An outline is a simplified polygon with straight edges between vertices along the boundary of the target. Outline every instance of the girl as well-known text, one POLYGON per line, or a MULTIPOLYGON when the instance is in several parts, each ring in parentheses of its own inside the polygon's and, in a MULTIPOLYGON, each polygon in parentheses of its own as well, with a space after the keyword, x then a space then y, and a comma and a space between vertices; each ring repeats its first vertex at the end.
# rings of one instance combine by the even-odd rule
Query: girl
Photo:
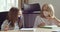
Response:
POLYGON ((22 14, 19 10, 18 8, 12 7, 9 12, 8 15, 7 19, 4 21, 1 27, 1 30, 19 30, 23 25, 23 18, 22 14))
POLYGON ((54 9, 52 5, 50 4, 45 4, 42 6, 42 10, 39 16, 37 16, 35 21, 34 26, 35 28, 45 26, 50 26, 55 25, 60 26, 60 22, 54 15, 54 9))

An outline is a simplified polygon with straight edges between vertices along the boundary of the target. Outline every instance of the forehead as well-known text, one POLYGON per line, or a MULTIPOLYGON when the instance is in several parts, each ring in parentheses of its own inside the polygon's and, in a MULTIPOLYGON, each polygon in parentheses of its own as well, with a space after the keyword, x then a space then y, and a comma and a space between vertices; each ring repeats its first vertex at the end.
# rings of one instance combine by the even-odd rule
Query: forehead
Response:
POLYGON ((44 4, 43 7, 48 6, 48 4, 44 4))

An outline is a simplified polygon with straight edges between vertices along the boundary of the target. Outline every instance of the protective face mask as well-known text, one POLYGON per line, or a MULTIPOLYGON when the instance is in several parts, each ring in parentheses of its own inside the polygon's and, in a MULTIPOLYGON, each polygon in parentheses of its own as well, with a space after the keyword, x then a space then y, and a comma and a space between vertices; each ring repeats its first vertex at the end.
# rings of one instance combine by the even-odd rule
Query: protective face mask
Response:
POLYGON ((19 11, 18 16, 19 18, 22 14, 22 11, 19 11))
POLYGON ((49 16, 49 12, 45 11, 43 13, 45 17, 48 17, 49 16))
POLYGON ((21 15, 18 15, 19 18, 21 15))

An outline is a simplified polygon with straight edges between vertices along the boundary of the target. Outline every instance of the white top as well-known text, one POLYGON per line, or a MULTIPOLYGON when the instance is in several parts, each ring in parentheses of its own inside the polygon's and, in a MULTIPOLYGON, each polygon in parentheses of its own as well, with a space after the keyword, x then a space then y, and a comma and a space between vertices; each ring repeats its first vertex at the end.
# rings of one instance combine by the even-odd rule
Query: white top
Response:
POLYGON ((17 22, 16 21, 14 28, 14 30, 19 30, 19 27, 17 22))
POLYGON ((37 16, 35 20, 34 27, 35 28, 37 28, 38 25, 43 22, 45 23, 45 27, 46 26, 56 25, 54 21, 56 20, 50 20, 50 21, 46 19, 39 16, 37 16))
MULTIPOLYGON (((9 27, 9 31, 10 30, 19 30, 18 22, 16 20, 15 25, 14 27, 9 27)), ((1 28, 1 30, 5 30, 4 29, 7 24, 9 26, 11 24, 7 22, 9 21, 7 20, 6 20, 2 23, 1 28)), ((21 16, 21 20, 24 28, 24 18, 25 17, 21 16)))

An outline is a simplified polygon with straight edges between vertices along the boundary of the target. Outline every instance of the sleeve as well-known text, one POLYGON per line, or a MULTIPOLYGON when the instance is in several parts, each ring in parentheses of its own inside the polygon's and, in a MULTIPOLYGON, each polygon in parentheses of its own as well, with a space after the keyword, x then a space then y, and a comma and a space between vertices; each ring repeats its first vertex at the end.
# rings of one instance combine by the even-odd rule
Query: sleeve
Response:
POLYGON ((36 27, 41 23, 42 23, 41 17, 39 16, 37 16, 35 20, 34 27, 34 28, 38 28, 36 27))
POLYGON ((8 26, 8 21, 6 20, 2 23, 1 28, 2 32, 7 24, 8 26))

